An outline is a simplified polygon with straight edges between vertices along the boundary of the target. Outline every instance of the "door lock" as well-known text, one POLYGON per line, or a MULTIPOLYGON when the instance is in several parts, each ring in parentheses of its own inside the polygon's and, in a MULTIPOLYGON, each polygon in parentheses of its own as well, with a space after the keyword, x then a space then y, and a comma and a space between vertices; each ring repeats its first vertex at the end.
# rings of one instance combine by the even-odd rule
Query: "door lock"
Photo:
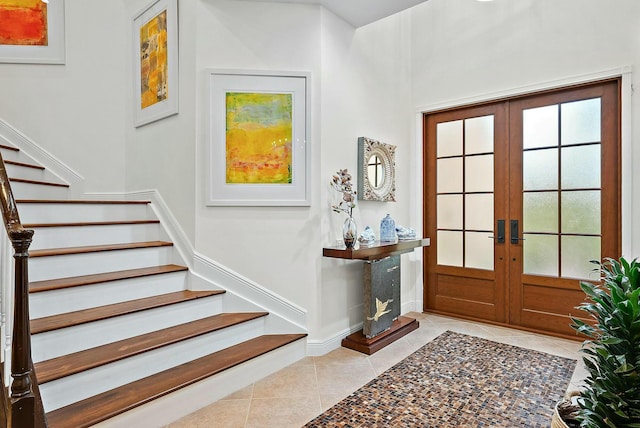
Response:
POLYGON ((511 244, 518 244, 519 241, 523 241, 526 239, 524 238, 519 238, 519 224, 518 220, 510 220, 510 236, 511 244))
POLYGON ((505 241, 505 237, 504 239, 505 233, 505 220, 497 220, 497 236, 489 236, 489 238, 494 239, 495 239, 497 243, 504 243, 505 241))

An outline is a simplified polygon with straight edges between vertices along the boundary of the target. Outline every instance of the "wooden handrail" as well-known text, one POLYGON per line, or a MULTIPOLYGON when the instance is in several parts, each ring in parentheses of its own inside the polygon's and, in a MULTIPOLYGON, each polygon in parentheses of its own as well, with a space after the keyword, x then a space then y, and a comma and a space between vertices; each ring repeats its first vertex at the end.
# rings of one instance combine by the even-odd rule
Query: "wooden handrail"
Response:
MULTIPOLYGON (((15 269, 14 278, 13 325, 11 349, 11 375, 12 379, 9 397, 5 391, 1 394, 5 401, 2 405, 5 409, 7 427, 12 428, 16 427, 27 428, 46 426, 44 414, 33 369, 31 354, 31 341, 28 290, 28 249, 32 241, 33 230, 24 229, 20 221, 18 210, 13 194, 2 155, 0 153, 0 203, 6 231, 14 250, 15 269)), ((2 373, 6 370, 3 362, 2 373)), ((3 377, 2 388, 5 389, 3 377)))

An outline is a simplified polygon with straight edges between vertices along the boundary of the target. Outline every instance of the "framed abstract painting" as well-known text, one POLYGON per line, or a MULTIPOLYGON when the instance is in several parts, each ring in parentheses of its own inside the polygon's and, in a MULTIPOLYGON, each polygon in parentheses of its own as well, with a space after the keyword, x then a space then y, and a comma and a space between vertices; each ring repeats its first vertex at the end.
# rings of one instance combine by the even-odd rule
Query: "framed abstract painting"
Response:
POLYGON ((138 127, 178 113, 178 11, 177 0, 156 0, 135 16, 133 22, 134 104, 134 125, 138 127))
POLYGON ((208 88, 208 179, 206 204, 212 206, 310 206, 309 91, 310 74, 297 72, 255 72, 206 70, 208 88))
POLYGON ((64 0, 52 0, 48 3, 38 0, 0 0, 0 62, 11 63, 65 64, 65 25, 64 0))

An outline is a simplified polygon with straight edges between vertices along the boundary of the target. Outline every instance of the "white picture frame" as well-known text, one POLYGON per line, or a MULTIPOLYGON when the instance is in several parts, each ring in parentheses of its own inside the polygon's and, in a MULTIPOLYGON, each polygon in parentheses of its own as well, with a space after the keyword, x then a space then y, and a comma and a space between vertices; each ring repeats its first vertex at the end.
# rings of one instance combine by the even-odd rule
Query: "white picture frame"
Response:
POLYGON ((22 63, 45 64, 65 64, 65 4, 64 0, 51 0, 47 5, 47 20, 48 42, 46 46, 34 45, 16 45, 0 44, 0 63, 22 63))
MULTIPOLYGON (((178 113, 179 88, 178 77, 179 58, 178 53, 178 9, 177 0, 155 0, 133 17, 133 49, 132 56, 133 60, 134 90, 134 122, 136 128, 159 120, 178 113), (141 31, 155 19, 166 24, 166 72, 156 70, 161 79, 150 79, 143 51, 149 52, 149 44, 147 39, 141 39, 141 31), (151 87, 144 83, 152 80, 160 82, 151 87), (143 96, 143 84, 147 90, 143 96)), ((154 37, 153 42, 155 43, 158 37, 154 37)))
POLYGON ((310 74, 304 72, 249 71, 224 70, 206 70, 206 80, 208 87, 207 156, 206 206, 307 206, 311 205, 310 188, 310 161, 311 151, 309 145, 310 119, 309 98, 310 84, 310 74), (227 158, 227 96, 240 93, 278 96, 290 94, 291 100, 291 144, 287 146, 287 150, 291 150, 291 159, 289 164, 290 174, 289 183, 238 183, 229 181, 227 166, 236 159, 227 158))

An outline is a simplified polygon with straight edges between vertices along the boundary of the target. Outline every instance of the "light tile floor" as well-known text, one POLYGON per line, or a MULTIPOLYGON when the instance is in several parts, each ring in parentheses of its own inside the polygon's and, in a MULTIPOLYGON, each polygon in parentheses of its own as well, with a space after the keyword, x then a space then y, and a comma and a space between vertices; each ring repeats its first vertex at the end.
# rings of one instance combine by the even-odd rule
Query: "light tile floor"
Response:
POLYGON ((337 349, 323 356, 306 358, 170 425, 166 428, 272 428, 300 427, 350 394, 445 331, 449 330, 578 360, 578 364, 568 390, 575 390, 586 375, 579 351, 582 342, 562 339, 496 326, 429 314, 411 313, 407 315, 419 320, 420 328, 370 356, 344 348, 337 349))

